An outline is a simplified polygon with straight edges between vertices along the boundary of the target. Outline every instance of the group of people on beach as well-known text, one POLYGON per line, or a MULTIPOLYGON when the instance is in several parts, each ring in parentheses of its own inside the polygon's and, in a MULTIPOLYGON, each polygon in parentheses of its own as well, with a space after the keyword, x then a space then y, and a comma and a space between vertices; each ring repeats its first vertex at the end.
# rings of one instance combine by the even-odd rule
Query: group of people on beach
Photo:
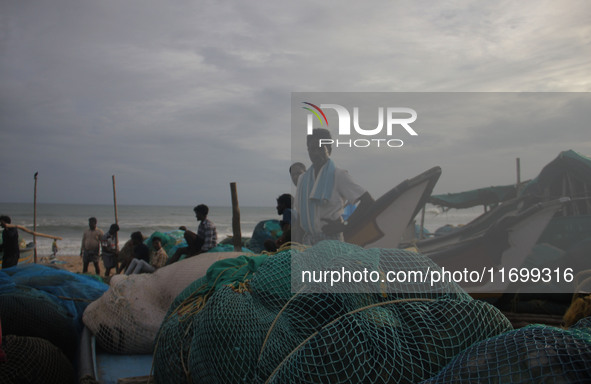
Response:
MULTIPOLYGON (((374 201, 366 189, 354 182, 346 170, 336 167, 330 156, 332 152, 331 135, 327 129, 316 128, 307 138, 307 151, 312 164, 308 170, 303 163, 293 163, 289 170, 292 181, 297 188, 295 199, 289 194, 283 194, 277 198, 277 213, 283 217, 280 223, 283 235, 273 241, 266 241, 264 245, 267 251, 275 251, 284 244, 293 240, 309 246, 326 239, 343 240, 343 232, 347 229, 348 220, 366 210, 374 201), (353 212, 349 218, 345 211, 345 207, 352 207, 353 212)), ((100 251, 106 271, 104 276, 109 276, 112 269, 119 273, 125 270, 125 274, 152 272, 161 267, 176 262, 184 255, 190 257, 207 251, 217 246, 217 231, 214 223, 207 219, 209 208, 203 204, 193 207, 199 224, 196 234, 183 226, 179 228, 183 231, 187 246, 178 249, 170 258, 164 251, 160 237, 152 237, 152 251, 144 244, 144 236, 138 231, 131 234, 132 256, 129 261, 120 259, 117 241, 118 224, 113 224, 105 235, 97 226, 97 220, 93 216, 89 220, 89 228, 83 235, 80 255, 83 259, 83 273, 88 272, 88 265, 92 262, 95 268, 96 273, 100 275, 99 258, 100 251)))
MULTIPOLYGON (((290 176, 297 189, 295 199, 289 194, 283 194, 277 198, 277 213, 283 217, 280 223, 283 234, 278 240, 265 242, 265 250, 275 251, 283 244, 294 241, 307 245, 312 245, 322 240, 329 239, 342 240, 349 220, 355 216, 360 216, 374 201, 366 189, 353 181, 346 170, 337 167, 330 157, 332 151, 330 130, 317 128, 307 138, 307 150, 311 165, 309 169, 302 163, 294 163, 290 168, 290 176), (346 206, 353 211, 351 217, 347 219, 346 206)), ((152 237, 152 252, 145 246, 143 234, 138 231, 131 234, 132 251, 130 257, 123 259, 119 252, 117 234, 120 226, 112 223, 107 234, 97 228, 97 219, 92 216, 89 220, 89 229, 84 232, 80 252, 83 262, 83 273, 87 273, 89 264, 93 263, 96 274, 100 274, 99 258, 102 257, 106 277, 114 268, 117 274, 123 271, 127 274, 145 272, 152 272, 161 267, 178 261, 182 255, 191 256, 206 252, 217 245, 217 231, 215 226, 207 217, 210 209, 202 203, 194 208, 195 216, 200 223, 196 233, 188 230, 185 226, 178 228, 184 231, 184 237, 187 243, 186 247, 180 248, 169 258, 162 246, 162 238, 152 237)), ((11 227, 9 216, 1 216, 0 223, 4 229, 2 234, 4 255, 2 266, 6 268, 18 264, 18 231, 11 227)))
POLYGON ((158 268, 178 261, 182 255, 189 257, 206 252, 217 245, 217 231, 214 223, 207 219, 209 209, 206 205, 202 204, 193 208, 197 219, 200 223, 196 234, 182 225, 179 229, 184 231, 184 237, 187 243, 186 247, 179 248, 170 259, 162 245, 162 239, 154 235, 151 239, 151 250, 144 242, 144 236, 139 230, 131 233, 129 246, 130 252, 125 256, 120 251, 118 245, 118 235, 119 228, 118 224, 112 224, 106 234, 101 229, 97 228, 97 218, 91 217, 88 222, 89 228, 83 234, 80 253, 83 263, 82 273, 87 273, 89 264, 93 264, 96 274, 100 276, 100 268, 99 261, 101 257, 105 268, 105 277, 109 277, 112 269, 118 274, 124 271, 126 275, 141 273, 152 273, 158 268))
MULTIPOLYGON (((277 240, 267 240, 264 244, 265 250, 273 252, 283 245, 293 240, 308 245, 312 245, 322 240, 329 239, 342 240, 350 212, 345 212, 346 207, 352 208, 354 215, 362 211, 374 201, 366 189, 353 181, 346 170, 336 167, 330 156, 332 152, 331 135, 328 130, 317 128, 307 138, 307 151, 312 164, 310 168, 299 162, 292 164, 289 170, 292 181, 297 188, 295 200, 290 194, 283 194, 277 198, 277 213, 282 216, 280 223, 282 234, 277 240)), ((89 219, 89 228, 83 235, 80 255, 83 259, 83 273, 88 272, 88 265, 92 262, 95 268, 96 273, 100 275, 99 258, 100 251, 106 271, 104 276, 109 276, 112 269, 119 273, 125 270, 126 274, 146 272, 150 273, 163 266, 176 262, 184 255, 190 257, 209 250, 217 245, 217 231, 215 226, 207 217, 210 209, 202 203, 194 208, 195 216, 200 223, 196 233, 189 231, 185 226, 181 226, 187 246, 178 249, 170 258, 165 252, 160 238, 152 237, 152 254, 143 242, 143 236, 140 231, 130 234, 133 248, 131 261, 119 260, 117 240, 118 225, 114 223, 106 234, 96 227, 98 221, 93 217, 89 219)))

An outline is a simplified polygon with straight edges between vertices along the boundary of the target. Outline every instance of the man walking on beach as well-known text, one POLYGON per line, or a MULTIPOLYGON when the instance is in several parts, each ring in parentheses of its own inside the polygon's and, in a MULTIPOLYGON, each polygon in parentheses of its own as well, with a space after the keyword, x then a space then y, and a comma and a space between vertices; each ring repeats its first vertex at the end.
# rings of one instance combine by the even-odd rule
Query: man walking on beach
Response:
POLYGON ((118 263, 118 241, 117 233, 120 229, 117 223, 113 223, 110 227, 109 231, 101 237, 101 241, 102 257, 105 268, 105 277, 108 277, 112 268, 115 268, 117 273, 118 263))
POLYGON ((83 260, 83 269, 82 273, 87 273, 88 269, 88 265, 91 261, 94 265, 95 273, 100 276, 99 258, 100 244, 104 234, 103 231, 97 228, 97 220, 94 216, 89 219, 89 229, 84 232, 82 240, 80 255, 83 260))
POLYGON ((177 262, 183 254, 188 257, 203 253, 213 248, 217 245, 217 230, 213 222, 206 218, 207 217, 209 210, 208 206, 201 204, 193 208, 197 219, 200 223, 197 230, 197 234, 188 230, 183 226, 179 228, 185 232, 184 237, 187 243, 187 247, 179 248, 169 260, 168 259, 167 265, 177 262))
POLYGON ((17 265, 20 255, 19 241, 18 234, 18 228, 6 226, 11 223, 11 217, 3 215, 0 218, 0 224, 3 229, 2 236, 2 244, 0 244, 0 251, 3 251, 2 269, 4 269, 17 265))
POLYGON ((309 157, 313 165, 299 178, 296 195, 295 204, 299 226, 303 232, 302 243, 311 245, 326 239, 343 240, 343 234, 347 224, 341 219, 347 202, 354 204, 359 201, 359 205, 354 214, 362 212, 375 201, 365 189, 352 180, 347 171, 336 167, 334 163, 330 158, 332 147, 328 142, 332 139, 329 130, 317 128, 313 130, 312 134, 307 136, 307 147, 309 157))

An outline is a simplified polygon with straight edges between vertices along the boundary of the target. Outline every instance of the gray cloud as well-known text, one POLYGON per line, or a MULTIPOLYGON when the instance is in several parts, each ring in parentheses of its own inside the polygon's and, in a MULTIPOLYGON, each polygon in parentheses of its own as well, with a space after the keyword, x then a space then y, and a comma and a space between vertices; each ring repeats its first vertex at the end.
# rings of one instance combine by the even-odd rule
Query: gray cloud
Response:
MULTIPOLYGON (((121 203, 145 203, 192 204, 197 200, 220 206, 229 204, 229 181, 237 181, 242 205, 274 204, 274 197, 290 187, 287 171, 290 163, 290 100, 292 91, 476 91, 480 92, 547 91, 588 92, 591 86, 587 64, 591 49, 590 5, 587 1, 458 2, 444 4, 422 1, 379 1, 369 4, 350 1, 335 3, 262 1, 257 3, 198 1, 118 1, 82 2, 67 0, 3 2, 0 10, 0 169, 4 187, 0 201, 29 201, 33 172, 40 171, 40 197, 45 202, 109 203, 111 196, 110 175, 117 175, 121 203)), ((586 154, 589 143, 580 125, 535 131, 535 140, 527 128, 488 127, 484 118, 481 127, 421 136, 423 148, 407 148, 392 156, 392 185, 435 164, 445 169, 436 191, 447 192, 489 184, 512 182, 513 158, 522 156, 533 175, 562 150, 572 148, 586 154), (492 171, 482 172, 492 159, 503 159, 492 171)), ((351 167, 352 174, 378 191, 387 187, 376 184, 376 174, 351 167)))

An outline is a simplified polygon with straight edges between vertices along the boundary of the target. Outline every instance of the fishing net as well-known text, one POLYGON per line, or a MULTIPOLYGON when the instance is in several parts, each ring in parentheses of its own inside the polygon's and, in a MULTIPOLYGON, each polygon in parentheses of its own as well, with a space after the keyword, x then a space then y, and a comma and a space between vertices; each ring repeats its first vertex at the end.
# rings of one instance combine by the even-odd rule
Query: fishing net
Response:
POLYGON ((196 279, 205 275, 208 267, 214 262, 230 257, 236 257, 238 253, 220 253, 201 254, 158 269, 152 274, 116 275, 111 278, 109 290, 102 296, 87 307, 84 313, 83 320, 86 326, 95 336, 98 345, 107 352, 117 354, 145 354, 152 353, 156 334, 165 315, 175 297, 192 282, 196 279))
POLYGON ((36 264, 31 264, 8 270, 4 272, 14 284, 34 288, 47 293, 52 300, 63 307, 73 319, 79 332, 82 328, 82 316, 85 309, 90 303, 98 298, 108 289, 108 285, 98 280, 91 276, 74 273, 53 267, 36 264))
POLYGON ((248 245, 248 249, 255 253, 259 253, 265 250, 264 244, 266 240, 271 240, 274 242, 283 234, 279 220, 274 219, 261 221, 254 228, 252 236, 248 245))
POLYGON ((177 250, 179 248, 186 247, 187 245, 186 241, 184 238, 184 231, 178 230, 174 231, 166 232, 161 232, 157 231, 151 234, 149 238, 143 242, 152 250, 152 241, 154 237, 158 237, 161 239, 161 243, 162 247, 170 258, 177 250))
MULTIPOLYGON (((248 360, 256 359, 255 351, 257 344, 247 339, 261 340, 266 330, 265 324, 269 324, 275 314, 281 307, 281 302, 285 302, 289 297, 289 263, 286 268, 287 275, 275 274, 277 284, 274 291, 270 290, 269 295, 277 294, 277 302, 274 311, 270 313, 263 308, 252 305, 250 292, 246 285, 267 259, 267 255, 250 256, 242 255, 236 258, 218 261, 210 266, 205 276, 193 282, 174 300, 160 328, 154 352, 154 358, 159 364, 155 370, 158 381, 174 383, 184 383, 191 374, 196 378, 207 377, 211 371, 210 364, 225 364, 221 357, 214 362, 207 356, 207 348, 201 356, 201 361, 195 363, 193 353, 198 353, 198 349, 193 347, 193 342, 235 343, 237 340, 228 339, 236 336, 235 330, 249 336, 234 348, 236 355, 248 360), (253 317, 263 317, 263 326, 252 322, 253 317), (232 296, 227 300, 217 298, 225 293, 232 296), (211 332, 201 333, 202 327, 210 328, 211 332), (201 371, 196 375, 188 371, 190 365, 192 370, 201 371), (209 335, 202 341, 197 335, 209 335), (226 307, 221 309, 216 303, 226 307)), ((243 361, 236 364, 244 366, 242 370, 235 368, 236 375, 227 382, 236 382, 248 364, 243 361)), ((234 369, 235 364, 226 360, 225 369, 234 369)))
POLYGON ((542 325, 530 325, 475 344, 458 355, 437 375, 424 382, 424 384, 447 383, 471 383, 475 382, 514 383, 591 383, 591 318, 584 318, 568 330, 542 325))
POLYGON ((260 382, 273 383, 296 382, 320 382, 340 383, 363 382, 416 383, 435 374, 458 353, 473 343, 508 330, 510 326, 500 313, 483 302, 474 301, 468 302, 440 300, 430 302, 412 301, 408 302, 396 300, 386 303, 364 307, 344 315, 326 325, 299 344, 282 360, 269 353, 260 356, 263 362, 265 357, 274 362, 260 375, 260 382), (279 360, 275 370, 267 377, 267 371, 279 360))
POLYGON ((0 383, 5 384, 20 384, 24 383, 37 384, 56 384, 73 383, 75 378, 74 369, 72 365, 60 350, 50 342, 42 338, 8 335, 3 338, 2 348, 6 355, 6 361, 0 363, 0 383))
POLYGON ((39 337, 48 340, 61 349, 70 359, 74 361, 79 338, 79 334, 82 329, 82 314, 89 303, 99 297, 107 289, 107 285, 87 276, 76 274, 55 268, 32 264, 0 271, 0 315, 2 322, 4 334, 39 337))
MULTIPOLYGON (((233 252, 234 250, 234 244, 225 243, 223 244, 219 244, 207 251, 208 252, 233 252)), ((241 248, 241 252, 246 253, 254 253, 249 249, 243 246, 241 248)))
POLYGON ((292 256, 304 254, 304 259, 317 261, 316 266, 323 266, 336 259, 380 267, 397 264, 401 269, 427 265, 438 267, 422 255, 401 250, 368 250, 341 242, 327 241, 301 252, 287 250, 272 256, 247 256, 210 267, 206 276, 192 283, 173 302, 160 328, 154 355, 154 374, 157 382, 233 383, 238 382, 262 383, 307 382, 416 382, 431 377, 463 349, 474 343, 512 329, 509 321, 495 308, 483 302, 473 300, 455 283, 437 291, 414 288, 395 292, 323 293, 306 291, 305 286, 292 294, 292 256))
POLYGON ((53 300, 49 295, 42 291, 24 286, 16 286, 12 292, 0 294, 0 317, 2 321, 2 330, 5 335, 31 336, 46 339, 62 350, 70 359, 74 359, 78 341, 77 328, 73 316, 53 300))

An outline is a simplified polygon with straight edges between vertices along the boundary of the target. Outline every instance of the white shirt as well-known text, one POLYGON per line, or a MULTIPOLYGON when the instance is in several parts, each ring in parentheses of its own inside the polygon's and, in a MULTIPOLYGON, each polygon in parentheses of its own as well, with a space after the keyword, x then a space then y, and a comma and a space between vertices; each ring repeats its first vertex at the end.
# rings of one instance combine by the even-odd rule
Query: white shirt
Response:
MULTIPOLYGON (((366 189, 355 183, 352 179, 347 171, 339 168, 335 168, 335 176, 334 187, 331 195, 328 200, 324 200, 317 204, 314 214, 314 232, 318 234, 322 233, 322 227, 327 224, 323 219, 338 220, 343 213, 344 209, 347 202, 355 203, 366 191, 366 189)), ((304 192, 300 189, 302 183, 298 182, 297 195, 294 202, 296 211, 300 212, 302 208, 297 206, 299 200, 297 196, 304 192)))

